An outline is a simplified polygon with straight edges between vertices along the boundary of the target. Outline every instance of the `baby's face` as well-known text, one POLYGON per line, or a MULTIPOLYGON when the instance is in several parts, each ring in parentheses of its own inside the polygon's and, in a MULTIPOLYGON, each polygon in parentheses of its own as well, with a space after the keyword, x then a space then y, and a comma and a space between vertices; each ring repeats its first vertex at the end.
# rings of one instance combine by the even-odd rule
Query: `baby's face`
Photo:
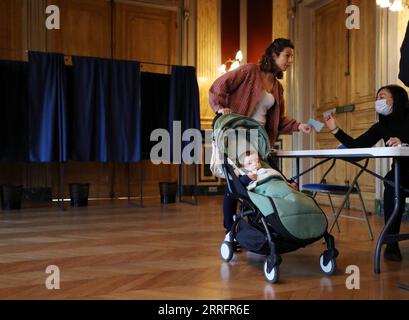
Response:
POLYGON ((258 155, 257 153, 252 153, 244 158, 244 162, 243 165, 246 170, 253 171, 259 169, 261 166, 258 155))

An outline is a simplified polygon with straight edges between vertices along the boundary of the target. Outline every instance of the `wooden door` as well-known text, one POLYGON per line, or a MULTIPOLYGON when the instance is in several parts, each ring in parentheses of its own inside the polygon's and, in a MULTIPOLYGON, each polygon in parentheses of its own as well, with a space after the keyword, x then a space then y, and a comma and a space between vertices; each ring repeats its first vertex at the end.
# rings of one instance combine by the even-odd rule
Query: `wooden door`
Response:
MULTIPOLYGON (((115 6, 115 39, 114 56, 118 59, 126 59, 157 63, 162 64, 176 64, 176 58, 177 54, 176 50, 177 40, 177 15, 176 11, 141 6, 118 3, 115 6)), ((143 64, 142 71, 159 72, 169 72, 170 68, 157 65, 143 64)))
POLYGON ((375 65, 376 61, 376 5, 375 1, 359 0, 354 0, 352 3, 360 8, 360 29, 354 29, 350 30, 350 85, 349 102, 352 103, 357 104, 375 100, 375 77, 376 69, 375 65))
MULTIPOLYGON (((355 110, 346 114, 346 131, 353 137, 357 137, 369 129, 377 120, 374 105, 376 90, 375 78, 376 69, 375 65, 376 61, 376 5, 375 1, 353 0, 352 4, 356 5, 360 10, 360 29, 350 29, 349 55, 350 63, 350 74, 348 78, 348 82, 350 86, 348 94, 348 104, 355 104, 355 110)), ((359 180, 359 184, 362 190, 365 203, 369 210, 373 212, 374 208, 376 178, 371 175, 364 173, 359 180)), ((353 166, 348 166, 347 171, 348 180, 351 182, 358 169, 353 166)), ((357 198, 351 198, 351 207, 356 208, 361 208, 357 198)), ((369 169, 375 172, 375 160, 371 160, 369 164, 369 169)))
MULTIPOLYGON (((347 50, 345 25, 339 12, 345 12, 344 1, 334 1, 317 10, 315 18, 315 67, 316 99, 315 103, 316 107, 315 119, 322 119, 322 113, 327 110, 346 103, 347 97, 346 91, 347 87, 345 79, 345 75, 347 64, 346 54, 347 50)), ((316 134, 316 149, 327 149, 336 148, 339 143, 325 127, 321 132, 316 134)), ((333 169, 326 179, 327 183, 344 184, 347 179, 346 172, 346 166, 344 162, 338 161, 333 169)), ((331 164, 329 163, 319 167, 315 171, 315 181, 319 182, 321 177, 331 164)), ((344 114, 337 117, 339 124, 344 128, 346 123, 346 116, 344 114)), ((322 202, 327 203, 328 199, 325 197, 322 202)))
MULTIPOLYGON (((375 123, 375 114, 372 103, 375 93, 375 54, 376 32, 375 22, 376 16, 376 5, 372 2, 357 0, 351 2, 360 8, 360 29, 347 29, 345 23, 347 16, 344 11, 349 2, 343 1, 333 1, 317 10, 315 18, 315 41, 316 59, 315 64, 316 102, 316 119, 323 119, 322 112, 336 107, 354 104, 355 108, 354 112, 337 113, 336 116, 339 127, 353 137, 357 137, 375 123)), ((344 184, 351 183, 358 168, 339 160, 336 166, 327 179, 327 183, 344 184)), ((368 208, 372 211, 374 207, 375 181, 371 175, 364 174, 359 181, 368 208)), ((335 148, 340 144, 329 131, 326 127, 316 135, 316 149, 335 148)), ((316 170, 315 178, 317 182, 329 165, 316 170)), ((360 208, 358 199, 351 198, 351 208, 360 208)), ((328 197, 318 197, 319 202, 328 204, 328 197)), ((339 197, 334 199, 336 206, 340 204, 341 198, 339 197)), ((375 162, 371 161, 370 168, 374 170, 375 162)))
POLYGON ((347 66, 346 27, 339 12, 345 12, 345 1, 334 1, 317 10, 315 18, 315 43, 316 89, 316 109, 321 112, 332 107, 342 105, 346 103, 346 87, 345 74, 347 66))

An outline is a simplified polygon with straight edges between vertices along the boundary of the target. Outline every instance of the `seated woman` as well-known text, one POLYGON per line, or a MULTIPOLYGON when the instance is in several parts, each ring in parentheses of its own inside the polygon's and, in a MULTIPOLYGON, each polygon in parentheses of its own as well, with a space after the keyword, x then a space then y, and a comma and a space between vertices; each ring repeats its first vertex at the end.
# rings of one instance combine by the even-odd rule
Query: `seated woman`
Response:
MULTIPOLYGON (((325 120, 328 127, 337 139, 348 148, 360 148, 371 147, 376 144, 382 138, 386 146, 395 147, 409 142, 409 117, 408 94, 402 87, 395 85, 389 85, 380 88, 377 93, 377 99, 375 106, 376 111, 379 115, 379 121, 373 125, 370 129, 355 139, 351 137, 337 126, 335 116, 331 114, 325 120)), ((385 224, 393 213, 395 203, 394 194, 394 189, 391 185, 384 183, 385 187, 383 201, 384 216, 385 224)), ((402 258, 398 243, 388 244, 384 252, 384 259, 401 262, 402 258)), ((391 234, 398 234, 400 229, 401 220, 405 207, 405 194, 401 189, 400 198, 400 205, 398 217, 389 230, 391 234)), ((405 158, 401 160, 401 168, 400 177, 403 188, 409 188, 409 159, 405 158)), ((392 169, 387 174, 385 178, 390 181, 394 181, 394 170, 392 169)))

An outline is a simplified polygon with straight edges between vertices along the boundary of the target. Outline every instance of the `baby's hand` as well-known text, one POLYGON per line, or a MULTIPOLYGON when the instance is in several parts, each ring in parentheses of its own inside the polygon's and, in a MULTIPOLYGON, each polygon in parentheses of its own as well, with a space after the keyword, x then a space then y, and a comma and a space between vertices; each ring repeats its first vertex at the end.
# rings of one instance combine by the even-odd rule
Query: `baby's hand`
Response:
POLYGON ((250 179, 254 181, 257 180, 257 174, 253 173, 249 173, 248 176, 250 179))
POLYGON ((298 186, 297 183, 293 182, 288 184, 290 185, 289 186, 293 189, 297 191, 298 190, 298 186))

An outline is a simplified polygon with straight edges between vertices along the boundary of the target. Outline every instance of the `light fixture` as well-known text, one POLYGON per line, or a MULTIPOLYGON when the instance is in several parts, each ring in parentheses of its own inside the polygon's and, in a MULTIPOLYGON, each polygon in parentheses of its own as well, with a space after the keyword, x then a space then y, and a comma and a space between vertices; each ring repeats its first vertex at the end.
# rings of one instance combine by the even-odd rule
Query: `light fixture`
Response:
POLYGON ((237 51, 235 58, 237 61, 241 62, 243 59, 243 55, 240 49, 239 51, 237 51))
POLYGON ((408 5, 407 0, 393 0, 392 4, 390 0, 376 0, 377 5, 378 5, 382 8, 390 8, 388 9, 394 12, 396 12, 403 11, 405 6, 407 7, 408 5))
POLYGON ((391 6, 391 4, 389 0, 376 0, 377 5, 378 5, 383 8, 387 8, 391 6))
POLYGON ((404 8, 403 7, 402 0, 395 0, 391 6, 389 8, 390 10, 395 12, 399 11, 403 11, 404 8))
POLYGON ((240 65, 240 63, 243 59, 243 55, 241 51, 242 50, 237 51, 237 52, 234 60, 230 59, 220 66, 219 65, 218 71, 221 73, 225 73, 229 71, 231 71, 238 68, 240 65))

